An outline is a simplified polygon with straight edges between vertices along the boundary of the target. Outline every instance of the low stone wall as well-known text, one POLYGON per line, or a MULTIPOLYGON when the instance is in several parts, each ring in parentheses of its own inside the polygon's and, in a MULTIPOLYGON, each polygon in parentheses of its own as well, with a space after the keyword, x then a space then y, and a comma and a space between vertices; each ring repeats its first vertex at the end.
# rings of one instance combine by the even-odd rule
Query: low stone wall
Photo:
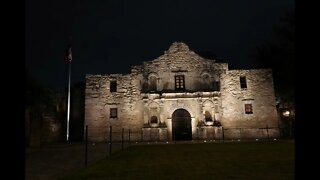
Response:
POLYGON ((243 128, 237 128, 231 129, 224 129, 223 132, 224 139, 228 140, 233 139, 262 139, 275 138, 279 138, 279 129, 277 128, 268 128, 270 129, 262 128, 249 129, 243 128))
POLYGON ((167 133, 167 128, 142 128, 142 137, 141 141, 166 141, 168 140, 167 133))
MULTIPOLYGON (((280 137, 279 130, 278 128, 227 128, 212 126, 203 126, 201 127, 197 127, 196 133, 192 137, 193 140, 228 140, 265 139, 272 139, 280 137)), ((161 127, 154 128, 150 127, 146 127, 139 130, 130 130, 130 136, 127 128, 122 135, 122 131, 112 131, 112 142, 121 142, 122 140, 125 142, 132 142, 163 141, 170 141, 169 133, 167 128, 159 128, 161 127)), ((91 139, 91 141, 98 142, 107 142, 110 140, 110 136, 109 132, 106 134, 104 134, 104 138, 99 138, 91 139)))
POLYGON ((197 127, 197 136, 193 137, 193 139, 202 140, 217 140, 222 139, 222 129, 221 127, 211 126, 204 126, 202 127, 197 127))

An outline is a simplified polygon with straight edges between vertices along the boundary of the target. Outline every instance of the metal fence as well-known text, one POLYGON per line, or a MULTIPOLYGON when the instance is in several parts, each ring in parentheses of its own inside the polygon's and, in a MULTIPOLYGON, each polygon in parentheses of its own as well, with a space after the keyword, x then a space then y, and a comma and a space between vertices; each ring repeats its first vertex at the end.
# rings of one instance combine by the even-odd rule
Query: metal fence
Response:
MULTIPOLYGON (((183 141, 184 143, 192 143, 215 142, 243 141, 248 141, 252 140, 257 141, 269 141, 278 140, 284 138, 288 138, 287 134, 289 130, 287 128, 271 127, 266 126, 261 128, 225 128, 221 127, 216 129, 213 131, 204 131, 203 128, 197 128, 196 132, 196 136, 190 141, 183 141)), ((162 140, 155 134, 150 133, 146 136, 142 130, 136 130, 134 131, 130 129, 113 130, 111 125, 105 137, 104 143, 106 147, 105 148, 108 158, 114 152, 122 150, 133 145, 152 144, 174 144, 182 142, 182 141, 175 141, 175 138, 166 138, 171 140, 162 140), (150 136, 150 138, 147 137, 150 136)), ((88 141, 88 126, 86 126, 85 135, 85 166, 87 166, 87 162, 88 152, 88 146, 94 145, 96 143, 88 141)))
MULTIPOLYGON (((192 140, 227 140, 238 139, 242 140, 259 139, 266 139, 266 140, 275 138, 279 139, 284 138, 288 138, 292 137, 292 132, 287 128, 272 127, 248 128, 234 128, 214 127, 210 127, 197 127, 195 131, 192 135, 192 140)), ((174 136, 170 137, 171 133, 168 133, 167 130, 161 130, 161 128, 146 128, 143 130, 119 129, 113 129, 111 125, 103 135, 104 138, 96 141, 112 142, 115 143, 123 143, 128 144, 140 142, 158 142, 175 141, 174 136), (164 133, 166 137, 161 137, 164 133)), ((89 130, 94 130, 93 128, 89 130)))

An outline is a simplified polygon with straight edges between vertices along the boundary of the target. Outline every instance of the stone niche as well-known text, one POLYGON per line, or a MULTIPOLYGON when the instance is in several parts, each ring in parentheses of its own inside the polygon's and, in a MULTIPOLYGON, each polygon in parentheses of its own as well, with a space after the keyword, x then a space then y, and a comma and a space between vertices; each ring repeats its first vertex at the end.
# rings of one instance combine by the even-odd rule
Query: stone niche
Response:
POLYGON ((159 127, 155 128, 145 127, 146 128, 142 128, 142 141, 166 141, 168 139, 167 134, 168 132, 166 127, 159 127))
POLYGON ((222 135, 222 127, 212 126, 200 126, 202 127, 197 127, 197 134, 198 138, 196 139, 201 140, 221 140, 223 138, 222 135))

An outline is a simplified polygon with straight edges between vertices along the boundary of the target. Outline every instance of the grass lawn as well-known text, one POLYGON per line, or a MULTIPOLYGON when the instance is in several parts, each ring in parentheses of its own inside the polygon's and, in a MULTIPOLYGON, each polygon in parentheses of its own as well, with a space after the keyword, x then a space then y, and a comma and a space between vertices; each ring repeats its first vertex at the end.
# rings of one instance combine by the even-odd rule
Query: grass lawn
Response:
POLYGON ((72 179, 76 180, 87 179, 182 179, 255 179, 261 180, 264 179, 268 180, 277 179, 294 179, 294 143, 290 142, 230 142, 226 143, 186 144, 156 145, 150 145, 132 146, 123 151, 112 154, 110 158, 100 161, 96 164, 63 179, 72 179))

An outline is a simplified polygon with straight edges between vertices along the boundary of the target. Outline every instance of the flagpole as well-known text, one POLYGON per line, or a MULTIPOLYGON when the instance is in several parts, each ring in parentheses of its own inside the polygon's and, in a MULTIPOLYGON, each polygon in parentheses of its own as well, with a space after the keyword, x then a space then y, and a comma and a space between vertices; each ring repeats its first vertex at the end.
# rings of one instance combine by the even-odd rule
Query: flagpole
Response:
POLYGON ((68 82, 68 102, 67 117, 67 142, 69 142, 69 128, 70 112, 70 86, 71 82, 70 84, 71 80, 71 62, 70 60, 68 64, 69 64, 68 82))
POLYGON ((71 66, 72 56, 72 52, 71 47, 72 49, 71 42, 71 35, 69 38, 69 43, 68 48, 66 52, 65 59, 67 62, 69 67, 68 68, 68 97, 67 118, 67 126, 66 141, 69 142, 69 133, 70 131, 69 132, 70 127, 69 129, 70 115, 70 94, 71 78, 71 66))

